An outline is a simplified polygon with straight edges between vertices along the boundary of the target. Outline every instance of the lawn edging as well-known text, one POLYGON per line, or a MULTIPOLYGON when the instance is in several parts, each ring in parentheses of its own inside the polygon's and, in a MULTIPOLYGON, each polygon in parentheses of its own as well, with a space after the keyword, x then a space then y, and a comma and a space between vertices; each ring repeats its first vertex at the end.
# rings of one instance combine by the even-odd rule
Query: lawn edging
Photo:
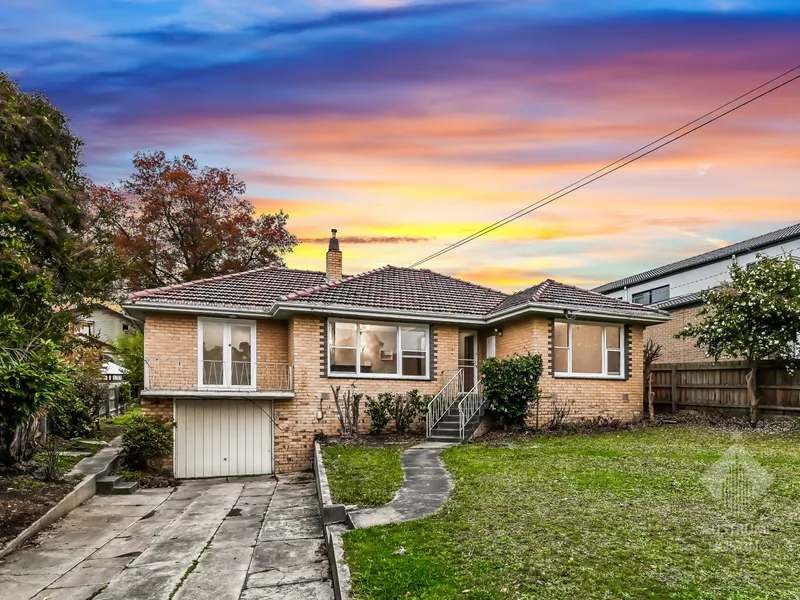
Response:
POLYGON ((56 521, 62 518, 96 494, 96 479, 109 473, 118 459, 121 449, 118 445, 104 448, 92 456, 86 457, 71 470, 70 474, 81 474, 86 475, 75 488, 47 512, 7 544, 0 551, 0 558, 4 557, 20 545, 56 521))
POLYGON ((344 504, 333 504, 326 471, 323 462, 321 448, 319 442, 315 440, 313 466, 318 497, 327 551, 335 600, 349 600, 351 586, 350 581, 350 571, 345 561, 342 536, 348 529, 346 522, 349 518, 344 504))

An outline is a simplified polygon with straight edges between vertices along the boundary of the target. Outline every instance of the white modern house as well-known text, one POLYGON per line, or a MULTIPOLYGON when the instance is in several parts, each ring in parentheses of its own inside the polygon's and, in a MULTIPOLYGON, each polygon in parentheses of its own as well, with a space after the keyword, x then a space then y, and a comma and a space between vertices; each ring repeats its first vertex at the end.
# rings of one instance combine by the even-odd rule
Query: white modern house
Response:
POLYGON ((599 286, 593 291, 618 299, 651 306, 669 312, 673 318, 671 322, 648 327, 645 334, 662 345, 663 353, 661 362, 695 362, 707 360, 705 353, 688 341, 674 339, 674 335, 695 317, 702 303, 700 292, 717 285, 727 279, 729 267, 735 260, 744 265, 753 264, 757 259, 757 254, 772 256, 791 254, 800 261, 800 223, 659 267, 599 286))

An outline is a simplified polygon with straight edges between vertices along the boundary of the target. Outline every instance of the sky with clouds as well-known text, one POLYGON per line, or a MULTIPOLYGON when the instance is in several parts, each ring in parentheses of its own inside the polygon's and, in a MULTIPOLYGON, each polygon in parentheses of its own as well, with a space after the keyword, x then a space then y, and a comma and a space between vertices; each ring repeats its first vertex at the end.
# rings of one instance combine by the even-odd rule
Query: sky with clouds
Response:
MULTIPOLYGON (((0 0, 0 65, 28 90, 42 90, 71 115, 75 132, 85 141, 86 172, 99 184, 127 177, 133 152, 160 149, 172 154, 190 153, 203 164, 231 167, 245 182, 258 211, 288 211, 290 230, 304 241, 286 261, 295 268, 323 269, 325 242, 333 226, 341 233, 346 273, 390 264, 405 266, 562 187, 800 63, 800 7, 795 0, 657 0, 425 2, 381 0, 0 0)), ((518 290, 548 277, 589 287, 800 221, 800 84, 799 80, 675 144, 425 266, 505 290, 518 290)))

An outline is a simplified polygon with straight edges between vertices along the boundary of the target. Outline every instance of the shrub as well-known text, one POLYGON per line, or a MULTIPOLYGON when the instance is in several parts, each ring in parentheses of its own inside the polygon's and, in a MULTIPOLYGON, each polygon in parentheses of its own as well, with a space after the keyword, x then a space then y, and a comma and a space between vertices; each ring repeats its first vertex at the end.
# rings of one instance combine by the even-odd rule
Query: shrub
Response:
POLYGON ((371 423, 369 433, 374 434, 381 434, 384 428, 387 426, 390 419, 389 410, 389 406, 392 399, 392 393, 383 393, 374 398, 370 396, 366 396, 366 410, 371 419, 371 423))
POLYGON ((541 355, 514 355, 504 359, 493 358, 485 359, 481 365, 485 396, 488 402, 488 408, 504 426, 524 423, 530 404, 538 402, 539 394, 538 383, 544 368, 541 355))
POLYGON ((415 389, 405 394, 397 394, 392 398, 389 410, 390 415, 395 421, 395 428, 398 433, 404 433, 408 431, 416 419, 425 411, 427 404, 426 400, 419 390, 415 389))
POLYGON ((48 422, 51 432, 64 438, 83 437, 90 437, 95 433, 97 424, 94 410, 73 393, 67 393, 55 400, 48 410, 48 422))
POLYGON ((173 444, 172 425, 141 413, 135 413, 126 421, 122 444, 124 461, 127 466, 134 469, 148 469, 152 467, 155 461, 166 456, 171 452, 173 444))

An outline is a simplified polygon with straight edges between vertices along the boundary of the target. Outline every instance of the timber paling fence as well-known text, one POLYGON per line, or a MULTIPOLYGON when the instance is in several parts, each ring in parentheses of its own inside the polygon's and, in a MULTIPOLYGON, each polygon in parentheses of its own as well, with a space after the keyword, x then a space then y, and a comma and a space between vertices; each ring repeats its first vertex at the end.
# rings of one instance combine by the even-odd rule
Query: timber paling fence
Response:
MULTIPOLYGON (((743 360, 715 363, 680 363, 670 364, 660 363, 652 365, 654 401, 657 413, 674 412, 682 410, 715 411, 738 415, 747 414, 749 407, 746 378, 749 368, 743 360)), ((757 388, 761 397, 758 409, 759 414, 765 416, 789 416, 800 417, 800 369, 791 374, 782 363, 767 361, 760 364, 757 377, 757 388)))

